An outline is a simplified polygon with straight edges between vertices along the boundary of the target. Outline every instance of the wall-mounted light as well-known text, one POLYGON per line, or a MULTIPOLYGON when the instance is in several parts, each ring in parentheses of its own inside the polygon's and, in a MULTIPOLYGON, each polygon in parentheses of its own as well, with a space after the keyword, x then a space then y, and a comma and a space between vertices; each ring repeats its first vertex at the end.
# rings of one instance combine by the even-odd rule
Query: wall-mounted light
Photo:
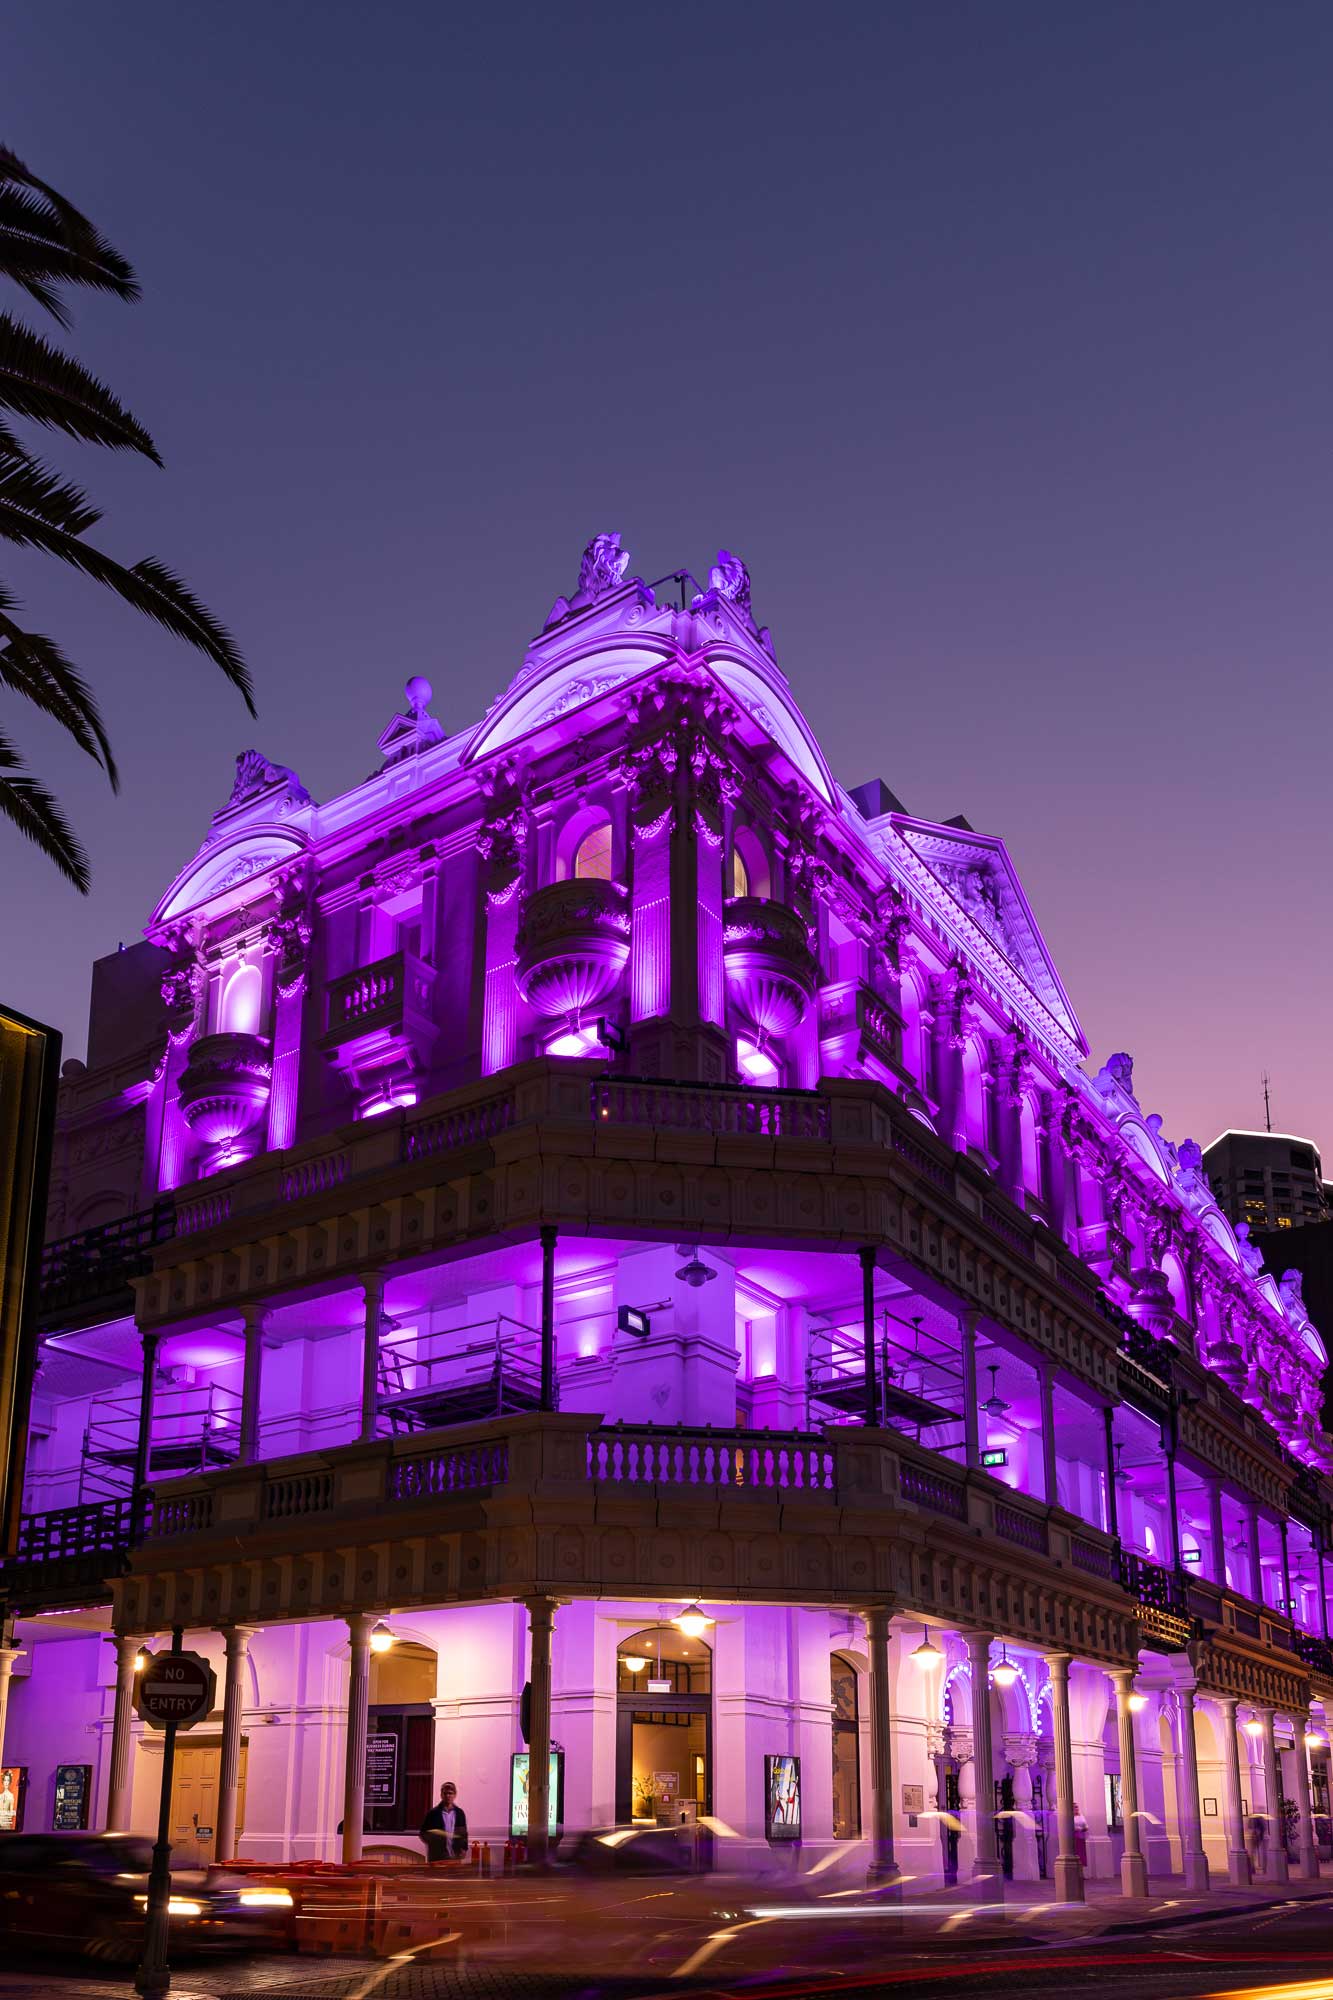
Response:
POLYGON ((1256 1738, 1263 1734, 1263 1723, 1256 1717, 1251 1717, 1244 1725, 1246 1732, 1256 1738))
POLYGON ((675 1272, 675 1278, 692 1288, 699 1288, 717 1277, 717 1271, 701 1260, 696 1246, 677 1244, 676 1252, 686 1258, 687 1262, 675 1272))
POLYGON ((369 1644, 372 1651, 379 1654, 387 1653, 395 1643, 395 1634, 381 1619, 372 1629, 369 1636, 369 1644))
POLYGON ((1128 1696, 1127 1706, 1131 1713, 1140 1713, 1147 1707, 1148 1697, 1141 1692, 1133 1691, 1128 1696))
POLYGON ((682 1612, 673 1618, 672 1623, 688 1638, 699 1639, 713 1622, 703 1611, 697 1602, 692 1601, 682 1612))
POLYGON ((148 1654, 141 1650, 136 1653, 133 1664, 133 1670, 136 1674, 144 1671, 148 1663, 148 1654))
POLYGON ((1002 1645, 1002 1658, 992 1669, 992 1679, 995 1685, 1003 1689, 1012 1686, 1018 1678, 1018 1670, 1013 1663, 1008 1661, 1006 1648, 1002 1645))

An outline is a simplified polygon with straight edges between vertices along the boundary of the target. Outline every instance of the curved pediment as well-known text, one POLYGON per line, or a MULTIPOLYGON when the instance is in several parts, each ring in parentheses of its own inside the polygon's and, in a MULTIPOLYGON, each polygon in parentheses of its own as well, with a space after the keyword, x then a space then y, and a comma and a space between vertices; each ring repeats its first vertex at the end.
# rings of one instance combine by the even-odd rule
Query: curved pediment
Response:
POLYGON ((206 846, 176 878, 155 910, 147 931, 149 935, 276 867, 293 862, 306 852, 307 842, 288 827, 261 824, 248 826, 233 839, 206 846))

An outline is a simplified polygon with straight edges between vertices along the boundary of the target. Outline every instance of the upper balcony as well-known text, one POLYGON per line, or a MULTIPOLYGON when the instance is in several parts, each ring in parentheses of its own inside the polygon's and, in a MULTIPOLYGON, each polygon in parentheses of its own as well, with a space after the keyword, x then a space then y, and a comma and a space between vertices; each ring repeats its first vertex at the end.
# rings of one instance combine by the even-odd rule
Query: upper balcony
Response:
POLYGON ((321 1046, 362 1095, 361 1115, 415 1099, 405 1080, 423 1068, 437 1033, 432 1012, 435 970, 408 951, 399 951, 330 982, 327 989, 328 1026, 321 1046))
POLYGON ((625 970, 630 954, 630 919, 626 889, 614 881, 584 877, 555 881, 530 893, 525 901, 515 943, 517 984, 524 1001, 543 1019, 566 1022, 571 1031, 577 1031, 584 1018, 610 996, 625 970))

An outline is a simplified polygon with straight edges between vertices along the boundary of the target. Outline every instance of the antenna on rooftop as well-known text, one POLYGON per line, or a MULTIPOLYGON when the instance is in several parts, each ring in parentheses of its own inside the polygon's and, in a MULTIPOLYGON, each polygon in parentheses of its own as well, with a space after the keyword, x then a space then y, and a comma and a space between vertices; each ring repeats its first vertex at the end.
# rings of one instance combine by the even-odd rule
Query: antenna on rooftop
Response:
POLYGON ((1268 1133, 1272 1132, 1269 1083, 1270 1079, 1268 1072, 1263 1072, 1262 1077, 1262 1082, 1265 1110, 1265 1128, 1268 1133))

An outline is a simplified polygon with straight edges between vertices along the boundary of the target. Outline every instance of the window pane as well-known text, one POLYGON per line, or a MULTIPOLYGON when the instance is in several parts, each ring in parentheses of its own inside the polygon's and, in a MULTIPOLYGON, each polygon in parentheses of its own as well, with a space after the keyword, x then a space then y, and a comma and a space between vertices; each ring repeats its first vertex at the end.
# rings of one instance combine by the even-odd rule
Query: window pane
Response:
POLYGON ((612 834, 610 825, 606 824, 590 831, 581 842, 576 853, 573 874, 578 879, 611 880, 611 848, 612 834))

